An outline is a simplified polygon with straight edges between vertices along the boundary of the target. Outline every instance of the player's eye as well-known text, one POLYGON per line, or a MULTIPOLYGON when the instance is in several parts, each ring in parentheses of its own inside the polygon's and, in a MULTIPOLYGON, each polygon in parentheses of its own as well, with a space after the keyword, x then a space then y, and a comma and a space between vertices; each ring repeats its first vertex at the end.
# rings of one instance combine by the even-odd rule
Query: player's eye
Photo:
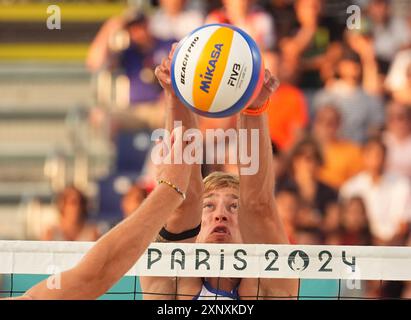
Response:
POLYGON ((238 203, 234 203, 230 204, 229 209, 230 207, 230 211, 236 211, 238 208, 238 203))
POLYGON ((207 202, 203 204, 203 209, 207 209, 205 210, 210 211, 214 210, 215 207, 213 203, 207 203, 207 202))

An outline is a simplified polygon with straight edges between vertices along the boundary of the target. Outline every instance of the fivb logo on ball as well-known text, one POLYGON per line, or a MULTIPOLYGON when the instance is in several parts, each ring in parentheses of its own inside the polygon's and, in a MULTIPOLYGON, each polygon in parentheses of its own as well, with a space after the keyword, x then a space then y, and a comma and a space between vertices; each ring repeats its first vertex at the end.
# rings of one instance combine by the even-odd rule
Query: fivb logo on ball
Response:
POLYGON ((204 26, 194 31, 180 42, 173 57, 171 75, 173 86, 177 95, 184 104, 196 113, 208 117, 224 117, 232 115, 243 109, 254 98, 262 84, 264 69, 259 49, 253 39, 243 31, 230 25, 220 24, 213 24, 204 26))

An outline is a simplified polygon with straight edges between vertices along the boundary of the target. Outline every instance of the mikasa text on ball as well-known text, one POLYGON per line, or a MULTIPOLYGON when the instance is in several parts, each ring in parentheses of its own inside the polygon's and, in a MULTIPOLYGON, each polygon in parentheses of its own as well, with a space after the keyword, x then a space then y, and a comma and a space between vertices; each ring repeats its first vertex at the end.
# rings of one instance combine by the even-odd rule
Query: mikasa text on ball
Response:
POLYGON ((172 60, 171 77, 174 90, 179 99, 188 107, 198 114, 208 117, 226 117, 234 114, 246 107, 257 95, 263 82, 264 74, 264 68, 260 52, 257 45, 251 37, 240 29, 230 25, 222 24, 211 24, 198 28, 181 40, 176 49, 172 60))

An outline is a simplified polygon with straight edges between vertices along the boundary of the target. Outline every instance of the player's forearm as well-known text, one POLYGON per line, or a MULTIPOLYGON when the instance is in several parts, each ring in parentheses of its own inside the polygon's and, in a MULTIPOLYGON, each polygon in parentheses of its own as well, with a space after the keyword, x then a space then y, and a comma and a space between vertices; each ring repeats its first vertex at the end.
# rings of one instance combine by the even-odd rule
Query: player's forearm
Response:
MULTIPOLYGON (((200 164, 193 164, 192 172, 188 189, 186 195, 187 197, 183 204, 173 212, 167 220, 165 224, 167 231, 177 234, 194 228, 198 226, 201 220, 202 196, 203 183, 201 176, 201 168, 200 164)), ((187 108, 182 103, 177 97, 170 93, 166 93, 166 121, 165 128, 170 131, 172 130, 175 121, 180 121, 185 128, 189 129, 198 127, 196 116, 187 108)))
POLYGON ((135 213, 118 225, 102 238, 97 243, 84 259, 83 263, 88 266, 87 268, 92 270, 108 281, 107 285, 112 285, 122 277, 134 264, 138 258, 153 240, 165 221, 169 216, 182 202, 182 197, 168 186, 163 184, 157 187, 150 196, 135 213))
POLYGON ((28 291, 27 295, 35 299, 93 299, 102 295, 118 281, 133 266, 144 251, 153 240, 167 218, 182 202, 182 197, 171 188, 163 184, 157 187, 137 211, 98 240, 77 266, 61 274, 61 289, 48 289, 47 280, 40 283, 28 291))
MULTIPOLYGON (((252 129, 258 129, 259 133, 258 150, 257 155, 253 155, 258 162, 259 166, 257 173, 253 175, 243 175, 240 170, 240 211, 239 220, 241 231, 246 242, 259 243, 289 243, 282 223, 277 211, 274 199, 274 185, 275 181, 274 170, 272 160, 272 150, 268 127, 268 119, 266 114, 259 116, 251 116, 241 115, 239 121, 239 129, 246 129, 248 137, 247 146, 247 150, 252 150, 250 135, 252 129)), ((239 165, 240 169, 243 165, 239 165)))
POLYGON ((240 115, 239 120, 238 129, 245 129, 247 134, 247 152, 249 153, 256 148, 252 146, 251 133, 253 129, 258 129, 258 152, 251 155, 253 160, 258 162, 258 169, 256 173, 251 175, 242 174, 241 168, 247 167, 247 165, 239 164, 240 172, 240 199, 245 199, 247 203, 254 202, 267 205, 273 203, 273 194, 275 179, 272 158, 272 150, 270 137, 268 127, 268 119, 266 114, 255 116, 240 115))

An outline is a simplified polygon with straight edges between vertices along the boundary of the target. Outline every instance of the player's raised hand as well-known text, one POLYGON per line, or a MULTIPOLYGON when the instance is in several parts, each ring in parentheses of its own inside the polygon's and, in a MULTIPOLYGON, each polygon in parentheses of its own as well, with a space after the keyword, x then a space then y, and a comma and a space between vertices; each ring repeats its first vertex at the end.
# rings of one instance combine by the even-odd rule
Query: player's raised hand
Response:
POLYGON ((167 57, 163 59, 160 65, 156 67, 155 72, 155 74, 160 84, 163 88, 165 90, 168 92, 172 93, 173 91, 171 83, 171 63, 177 43, 173 43, 172 47, 167 57))
POLYGON ((262 106, 278 87, 280 83, 278 79, 272 75, 268 69, 265 69, 263 84, 260 90, 260 92, 257 96, 252 102, 248 108, 252 109, 256 109, 262 106))

